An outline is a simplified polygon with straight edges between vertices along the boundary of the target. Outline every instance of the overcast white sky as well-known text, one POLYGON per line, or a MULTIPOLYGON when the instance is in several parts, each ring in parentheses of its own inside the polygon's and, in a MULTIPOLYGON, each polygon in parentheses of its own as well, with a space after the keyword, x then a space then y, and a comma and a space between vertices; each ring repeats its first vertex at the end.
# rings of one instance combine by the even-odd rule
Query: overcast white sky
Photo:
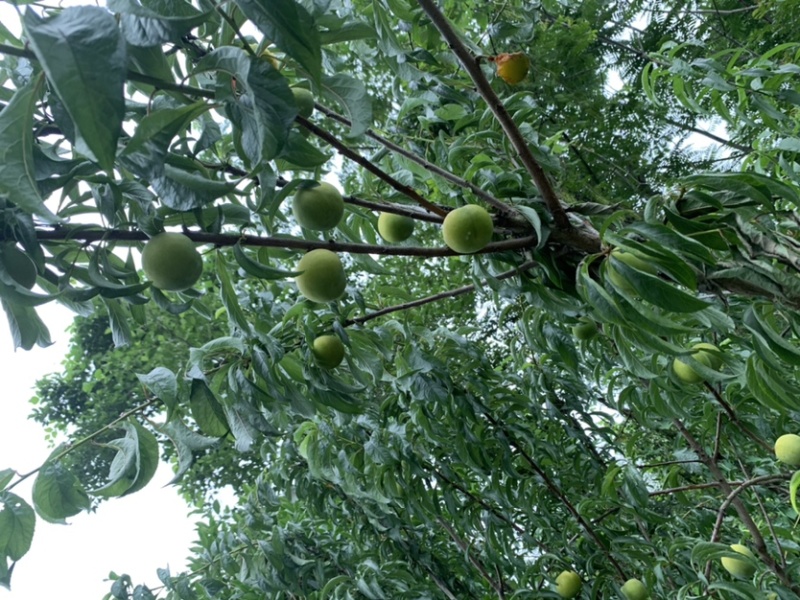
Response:
MULTIPOLYGON (((174 574, 184 567, 189 547, 194 540, 194 519, 189 516, 189 508, 178 496, 174 487, 163 487, 173 474, 163 462, 154 480, 143 490, 131 496, 103 503, 95 514, 83 513, 69 520, 69 525, 54 525, 38 520, 31 550, 17 565, 13 574, 11 592, 0 587, 0 600, 42 600, 46 598, 75 598, 99 600, 109 591, 110 584, 104 581, 110 571, 129 573, 136 582, 157 586, 156 568, 169 566, 174 574)), ((39 466, 51 451, 44 439, 44 431, 40 425, 27 419, 30 407, 28 403, 35 380, 46 373, 58 371, 68 343, 68 335, 62 331, 71 320, 71 313, 60 306, 47 305, 41 309, 42 317, 50 328, 55 344, 49 347, 14 352, 5 315, 0 315, 0 370, 3 382, 0 413, 0 469, 11 468, 24 473, 39 466)), ((13 490, 29 502, 31 479, 13 490)))

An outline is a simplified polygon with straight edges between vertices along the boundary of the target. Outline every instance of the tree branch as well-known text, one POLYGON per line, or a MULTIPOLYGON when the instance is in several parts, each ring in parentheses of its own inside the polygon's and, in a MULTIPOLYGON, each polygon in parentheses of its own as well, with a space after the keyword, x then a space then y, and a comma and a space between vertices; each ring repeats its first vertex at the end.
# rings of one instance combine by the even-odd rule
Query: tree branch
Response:
MULTIPOLYGON (((476 185, 434 164, 378 134, 371 129, 367 129, 366 135, 393 152, 399 154, 421 166, 427 170, 458 186, 469 190, 476 196, 508 216, 513 216, 517 214, 513 207, 495 197, 476 185)), ((324 115, 345 125, 350 126, 351 120, 316 102, 315 108, 324 115)))
POLYGON ((447 43, 475 84, 478 92, 484 99, 517 152, 522 163, 532 178, 558 228, 571 229, 572 225, 547 176, 531 152, 525 139, 482 71, 479 63, 461 40, 459 36, 436 5, 434 0, 417 0, 447 43))
POLYGON ((471 400, 478 406, 485 417, 492 425, 500 431, 508 443, 512 447, 521 455, 531 468, 543 481, 552 494, 557 498, 604 554, 622 580, 628 579, 622 567, 589 522, 586 521, 577 509, 570 501, 563 492, 550 478, 519 442, 513 436, 491 413, 488 408, 475 397, 471 400))
MULTIPOLYGON (((800 594, 800 586, 792 581, 788 574, 772 557, 768 552, 764 538, 745 505, 738 496, 744 489, 759 482, 760 478, 756 478, 747 485, 740 486, 734 489, 726 479, 723 473, 713 458, 709 457, 702 445, 695 439, 680 420, 673 419, 673 424, 720 484, 720 489, 728 496, 718 512, 717 521, 720 525, 715 524, 712 540, 719 535, 719 530, 724 512, 729 506, 733 505, 740 519, 751 535, 757 555, 770 570, 774 572, 783 585, 800 594)), ((777 476, 764 476, 772 478, 777 476)))
POLYGON ((505 600, 505 594, 502 586, 492 578, 481 563, 470 550, 469 545, 459 537, 456 531, 442 518, 438 516, 437 521, 445 530, 459 548, 466 556, 469 561, 496 592, 500 600, 505 600))
MULTIPOLYGON (((366 322, 391 313, 418 307, 433 302, 443 299, 455 297, 474 291, 476 288, 476 284, 471 284, 408 302, 384 308, 364 316, 347 320, 342 324, 345 326, 356 324, 362 324, 366 322)), ((496 276, 497 280, 507 279, 530 268, 539 264, 535 261, 528 261, 515 268, 507 271, 496 276)))
MULTIPOLYGON (((216 95, 213 91, 174 83, 163 80, 128 69, 126 73, 126 78, 130 81, 147 84, 160 89, 182 93, 191 96, 201 97, 209 99, 215 99, 216 95)), ((38 60, 35 54, 31 51, 5 44, 0 44, 0 54, 12 55, 34 61, 38 60)))
MULTIPOLYGON (((433 248, 423 247, 379 245, 325 241, 303 240, 294 238, 264 237, 250 235, 222 234, 185 230, 184 234, 196 243, 213 245, 219 247, 232 246, 240 242, 243 246, 262 247, 272 247, 302 250, 322 248, 337 252, 359 254, 397 255, 433 257, 456 256, 460 254, 446 247, 433 248)), ((37 239, 43 241, 55 241, 78 240, 88 243, 101 241, 134 242, 143 242, 149 239, 145 232, 124 230, 87 228, 80 226, 67 226, 46 230, 40 229, 36 231, 37 239)), ((514 238, 489 244, 475 254, 485 254, 530 247, 536 244, 535 235, 523 238, 514 238)), ((0 232, 0 242, 6 238, 0 232)))
POLYGON ((341 154, 361 166, 397 191, 407 196, 428 210, 443 217, 447 215, 447 211, 427 200, 412 188, 398 181, 367 159, 343 144, 334 136, 299 115, 295 120, 303 127, 332 146, 341 154))

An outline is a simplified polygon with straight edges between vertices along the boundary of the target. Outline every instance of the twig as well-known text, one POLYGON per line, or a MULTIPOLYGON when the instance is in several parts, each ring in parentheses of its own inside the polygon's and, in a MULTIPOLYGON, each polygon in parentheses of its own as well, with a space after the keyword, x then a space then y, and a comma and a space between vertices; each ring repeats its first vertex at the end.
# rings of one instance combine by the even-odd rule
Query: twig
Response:
MULTIPOLYGON (((214 100, 216 96, 214 91, 177 84, 153 77, 128 69, 125 76, 128 80, 146 84, 165 90, 179 92, 187 95, 201 97, 214 100)), ((31 51, 5 44, 0 44, 0 54, 5 54, 25 58, 29 60, 38 60, 35 54, 31 51)))
POLYGON ((389 185, 397 191, 407 196, 428 210, 443 217, 447 214, 445 210, 424 198, 412 188, 400 182, 367 159, 346 146, 330 133, 320 128, 299 115, 296 120, 300 125, 335 148, 340 154, 351 160, 389 185))
MULTIPOLYGON (((376 141, 388 149, 418 164, 427 170, 458 186, 469 190, 479 198, 497 209, 501 212, 510 216, 516 215, 516 211, 506 203, 496 198, 478 186, 434 164, 380 135, 371 129, 367 129, 366 136, 376 141)), ((326 116, 347 126, 351 125, 351 120, 316 102, 315 108, 326 116)))
MULTIPOLYGON (((390 306, 371 313, 367 315, 347 320, 342 325, 347 326, 354 324, 362 324, 366 322, 394 312, 410 309, 443 299, 455 297, 474 291, 476 287, 475 283, 464 286, 408 302, 397 305, 390 306)), ((496 275, 495 279, 499 280, 506 279, 533 267, 539 264, 535 261, 528 261, 515 268, 496 275)))
POLYGON ((23 481, 40 471, 45 464, 56 462, 77 448, 93 440, 98 436, 112 428, 117 424, 138 412, 157 402, 158 398, 154 397, 149 400, 127 411, 123 412, 120 416, 104 426, 76 442, 65 447, 62 451, 51 457, 44 463, 31 471, 19 476, 17 480, 8 486, 6 489, 11 490, 23 481))
MULTIPOLYGON (((762 562, 775 574, 781 583, 800 595, 800 586, 792 581, 785 569, 775 561, 767 551, 766 543, 757 525, 754 521, 747 508, 738 496, 740 492, 750 486, 760 482, 764 478, 755 478, 734 489, 728 481, 714 459, 709 456, 703 447, 691 434, 680 420, 673 419, 673 424, 720 484, 720 489, 728 495, 718 513, 712 536, 712 541, 718 537, 724 512, 729 506, 733 505, 741 521, 747 529, 753 539, 755 550, 762 562)), ((777 476, 763 476, 773 478, 777 476)))
POLYGON ((571 230, 572 226, 564 208, 558 198, 549 179, 533 155, 519 129, 484 75, 479 63, 461 40, 459 35, 439 9, 434 0, 416 0, 430 18, 475 84, 478 92, 484 99, 515 149, 522 163, 532 178, 558 228, 571 230))
POLYGON ((706 381, 705 386, 712 394, 716 400, 724 410, 734 424, 741 432, 770 453, 773 453, 773 446, 758 436, 742 423, 739 419, 731 405, 726 401, 715 387, 706 381))
MULTIPOLYGON (((759 495, 758 490, 754 489, 753 492, 753 496, 758 504, 763 517, 766 522, 774 543, 777 549, 782 568, 786 569, 787 567, 785 554, 779 538, 776 533, 771 519, 759 495)), ((741 459, 736 459, 742 472, 748 477, 750 477, 744 464, 741 459)))
POLYGON ((374 211, 387 212, 407 216, 414 219, 434 223, 441 224, 443 220, 440 216, 427 213, 408 206, 391 203, 384 203, 372 202, 358 198, 354 196, 344 196, 343 198, 346 203, 367 208, 374 211))
POLYGON ((488 408, 476 398, 471 399, 478 406, 485 417, 503 436, 509 445, 519 453, 537 475, 542 479, 549 490, 565 507, 587 534, 604 554, 622 580, 628 579, 624 571, 609 549, 591 525, 579 512, 562 491, 550 478, 519 442, 513 436, 491 413, 488 408))
POLYGON ((504 600, 506 595, 501 585, 492 578, 481 563, 470 551, 468 544, 458 536, 457 532, 442 518, 438 516, 437 521, 447 532, 462 552, 464 552, 469 561, 496 592, 499 599, 504 600))

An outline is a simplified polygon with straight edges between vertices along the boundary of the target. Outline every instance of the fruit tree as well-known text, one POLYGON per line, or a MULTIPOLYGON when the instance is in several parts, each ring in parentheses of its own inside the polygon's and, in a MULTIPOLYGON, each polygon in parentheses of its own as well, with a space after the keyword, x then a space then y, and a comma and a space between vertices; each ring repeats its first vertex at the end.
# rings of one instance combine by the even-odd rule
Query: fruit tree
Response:
POLYGON ((110 0, 102 6, 63 7, 57 2, 19 3, 19 27, 0 25, 0 149, 0 298, 17 347, 32 351, 51 342, 37 307, 60 302, 77 313, 65 368, 38 382, 34 417, 64 441, 35 473, 18 474, 11 463, 0 465, 0 580, 9 586, 13 566, 32 546, 36 519, 59 521, 146 487, 161 457, 172 462, 179 491, 204 514, 186 572, 161 571, 157 590, 118 574, 108 598, 340 599, 731 598, 800 598, 799 470, 800 398, 800 41, 800 13, 791 2, 604 0, 457 2, 450 0, 110 0), (236 491, 237 505, 222 509, 214 496, 225 485, 236 491), (32 498, 16 486, 34 477, 32 498))

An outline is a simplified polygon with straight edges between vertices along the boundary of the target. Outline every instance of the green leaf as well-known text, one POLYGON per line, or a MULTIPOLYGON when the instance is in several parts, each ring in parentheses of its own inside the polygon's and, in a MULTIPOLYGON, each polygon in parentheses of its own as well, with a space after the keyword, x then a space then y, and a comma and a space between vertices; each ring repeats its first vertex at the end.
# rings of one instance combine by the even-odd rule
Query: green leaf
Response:
POLYGON ((43 20, 32 10, 25 11, 24 28, 30 45, 71 118, 80 137, 102 168, 108 172, 113 171, 119 135, 121 131, 125 110, 123 91, 127 66, 125 45, 114 17, 105 8, 86 6, 63 9, 51 18, 43 20))
POLYGON ((202 432, 209 436, 216 437, 224 437, 229 431, 223 407, 202 379, 192 379, 190 397, 190 409, 193 418, 202 432))
POLYGON ((158 46, 171 42, 175 43, 180 42, 182 37, 192 29, 206 22, 215 11, 211 10, 203 13, 199 11, 184 0, 147 0, 143 5, 131 0, 108 0, 108 6, 109 10, 122 14, 121 19, 122 30, 128 42, 135 46, 158 46))
POLYGON ((322 71, 322 59, 319 33, 313 18, 303 6, 294 0, 234 0, 242 11, 268 39, 272 41, 289 56, 298 62, 315 82, 319 82, 322 71))
POLYGON ((15 470, 9 468, 0 470, 0 491, 4 490, 6 487, 12 480, 16 474, 15 470))
POLYGON ((295 167, 303 169, 313 169, 324 164, 330 159, 330 155, 321 152, 317 147, 312 144, 298 131, 291 131, 287 142, 278 156, 278 158, 289 163, 295 167))
POLYGON ((322 80, 322 89, 325 96, 334 101, 344 110, 351 123, 351 127, 348 137, 356 137, 361 135, 371 126, 373 118, 372 102, 363 83, 347 75, 338 74, 333 76, 324 76, 322 80))
POLYGON ((219 440, 215 438, 206 437, 192 431, 180 420, 176 419, 169 422, 163 425, 157 426, 158 431, 166 435, 175 446, 178 457, 178 468, 175 476, 169 483, 177 483, 186 473, 191 467, 194 462, 195 454, 212 448, 218 444, 219 440))
POLYGON ((233 247, 234 256, 237 262, 242 269, 251 275, 260 279, 271 280, 283 279, 297 276, 299 273, 295 271, 288 271, 265 265, 252 259, 245 251, 241 244, 237 243, 233 247))
POLYGON ((64 446, 60 446, 51 455, 39 471, 33 485, 32 495, 33 505, 37 514, 45 520, 50 522, 63 523, 65 519, 90 508, 91 502, 84 487, 75 475, 58 460, 53 461, 53 457, 63 452, 64 446))
POLYGON ((368 23, 361 21, 350 21, 343 24, 337 24, 329 29, 320 31, 320 43, 324 45, 362 39, 374 39, 376 35, 375 29, 368 23))
POLYGON ((48 329, 33 308, 16 304, 3 299, 0 303, 6 313, 10 332, 15 348, 21 348, 29 351, 35 344, 43 347, 50 346, 51 342, 48 329))
POLYGON ((192 104, 176 108, 163 108, 147 115, 139 122, 134 134, 127 143, 122 155, 130 155, 143 149, 149 141, 166 150, 171 140, 180 132, 187 128, 191 122, 211 109, 212 105, 202 101, 198 101, 192 104))
POLYGON ((129 345, 133 336, 128 321, 130 316, 123 306, 118 300, 106 298, 101 299, 105 305, 108 313, 114 344, 119 347, 129 345))
POLYGON ((123 424, 128 431, 130 436, 135 438, 137 442, 137 453, 136 474, 132 483, 121 496, 126 496, 142 489, 151 481, 157 470, 159 462, 159 446, 156 437, 147 429, 135 421, 123 424))
POLYGON ((36 179, 33 150, 33 130, 32 125, 34 108, 44 79, 40 76, 35 78, 17 90, 12 98, 0 113, 0 191, 14 204, 29 213, 37 215, 49 222, 54 222, 60 220, 45 205, 39 191, 36 179))
POLYGON ((130 488, 136 477, 138 444, 136 439, 127 436, 123 438, 119 438, 106 444, 107 447, 117 450, 109 469, 108 482, 103 486, 90 491, 91 494, 107 498, 121 496, 130 488))
POLYGON ((170 420, 171 415, 173 414, 178 402, 178 384, 176 376, 170 369, 163 367, 157 367, 146 374, 136 374, 137 379, 162 401, 167 406, 168 412, 167 420, 170 420))
POLYGON ((218 279, 220 283, 220 294, 223 305, 226 309, 230 322, 244 332, 251 332, 251 327, 244 312, 240 306, 236 293, 232 285, 228 266, 223 257, 222 252, 218 251, 216 255, 216 270, 218 279))
POLYGON ((239 129, 245 154, 242 158, 249 159, 251 164, 256 165, 277 156, 288 138, 289 130, 297 115, 297 107, 292 93, 285 78, 266 61, 252 58, 241 49, 230 47, 223 47, 210 52, 197 64, 195 72, 199 73, 211 70, 219 70, 235 76, 239 93, 236 97, 229 100, 228 107, 234 125, 239 129))
POLYGON ((609 257, 613 266, 643 299, 657 306, 673 312, 685 313, 698 311, 708 307, 709 303, 680 290, 656 276, 640 271, 615 258, 613 254, 609 257))
POLYGON ((791 504, 796 514, 800 516, 800 508, 798 504, 797 497, 797 492, 800 487, 800 469, 793 474, 789 484, 790 498, 791 504))
POLYGON ((134 421, 123 422, 121 427, 126 433, 125 437, 109 442, 108 446, 117 450, 117 453, 112 461, 109 472, 108 483, 102 487, 91 491, 92 494, 106 497, 125 496, 141 489, 152 479, 158 467, 159 449, 157 440, 151 432, 134 421))
POLYGON ((0 556, 7 556, 12 560, 16 561, 22 558, 30 549, 35 527, 35 513, 28 503, 18 496, 8 491, 2 491, 0 495, 0 556))

